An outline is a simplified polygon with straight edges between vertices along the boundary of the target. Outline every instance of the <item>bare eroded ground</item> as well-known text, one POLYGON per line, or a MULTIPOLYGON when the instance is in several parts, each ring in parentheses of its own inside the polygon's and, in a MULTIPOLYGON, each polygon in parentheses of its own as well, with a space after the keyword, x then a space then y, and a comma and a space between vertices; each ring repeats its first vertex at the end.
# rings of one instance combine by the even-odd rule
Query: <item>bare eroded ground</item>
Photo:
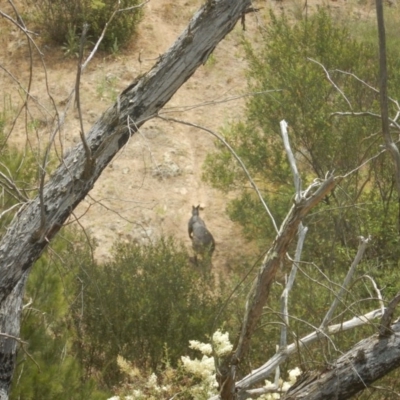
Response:
MULTIPOLYGON (((241 254, 248 246, 240 235, 240 229, 227 218, 224 211, 229 196, 210 187, 201 180, 202 166, 206 153, 214 149, 213 138, 205 132, 191 127, 157 119, 145 124, 107 168, 90 194, 74 213, 82 225, 97 239, 96 257, 100 260, 108 259, 111 245, 117 240, 144 243, 157 239, 161 234, 172 235, 190 246, 187 230, 187 222, 191 214, 191 205, 204 205, 202 215, 218 243, 213 262, 216 267, 223 267, 229 254, 241 254)), ((91 126, 115 99, 118 93, 134 80, 137 75, 150 69, 159 55, 167 51, 202 2, 197 0, 151 0, 146 6, 145 14, 137 35, 128 48, 113 56, 97 55, 83 74, 81 88, 81 99, 85 130, 89 130, 91 126)), ((300 2, 274 2, 260 1, 256 4, 264 9, 257 15, 247 15, 245 33, 239 23, 217 48, 208 63, 195 73, 169 102, 164 110, 164 115, 182 119, 214 130, 242 116, 244 99, 222 101, 245 93, 246 87, 244 72, 246 65, 240 44, 243 35, 257 43, 256 29, 262 29, 268 8, 280 9, 284 7, 291 9, 293 13, 302 12, 304 3, 300 2)), ((61 49, 44 46, 43 50, 49 89, 61 113, 64 109, 68 96, 75 84, 76 58, 65 58, 61 49)), ((29 60, 27 47, 23 34, 3 19, 0 26, 0 61, 26 88, 29 80, 29 60)), ((27 139, 32 146, 39 146, 42 150, 49 136, 45 121, 42 125, 24 128, 23 124, 13 131, 11 140, 23 147, 27 139)), ((10 117, 15 114, 22 101, 7 75, 0 70, 0 86, 3 96, 3 107, 9 108, 10 117)), ((66 149, 79 140, 79 123, 77 111, 70 108, 61 137, 57 139, 66 149)), ((47 108, 51 105, 45 89, 46 75, 37 56, 31 94, 47 108)), ((39 122, 47 118, 33 107, 33 112, 39 122)), ((3 3, 0 8, 11 15, 11 8, 3 3)), ((344 3, 334 2, 332 6, 337 7, 344 3)))

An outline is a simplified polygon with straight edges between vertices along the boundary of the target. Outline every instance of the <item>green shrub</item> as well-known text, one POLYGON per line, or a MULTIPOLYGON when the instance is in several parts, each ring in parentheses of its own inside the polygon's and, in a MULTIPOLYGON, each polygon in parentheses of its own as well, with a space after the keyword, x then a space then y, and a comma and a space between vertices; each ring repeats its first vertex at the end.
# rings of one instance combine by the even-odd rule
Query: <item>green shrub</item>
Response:
MULTIPOLYGON (((283 119, 287 120, 290 141, 305 186, 317 177, 323 179, 328 171, 335 171, 335 176, 354 171, 339 186, 316 207, 303 223, 309 227, 303 251, 301 268, 289 299, 290 327, 291 341, 301 337, 320 325, 356 253, 359 235, 372 235, 372 241, 354 279, 354 284, 338 309, 334 322, 339 322, 379 307, 372 285, 362 275, 367 274, 373 277, 388 299, 395 295, 398 278, 399 242, 399 207, 397 194, 394 186, 393 165, 388 154, 373 158, 360 169, 356 168, 380 152, 382 143, 380 119, 367 116, 332 116, 333 112, 372 112, 380 115, 378 94, 349 74, 343 74, 339 70, 350 72, 374 87, 378 86, 378 64, 376 48, 372 45, 354 37, 350 29, 331 18, 327 10, 321 9, 299 21, 293 21, 284 16, 272 15, 262 43, 256 47, 246 41, 245 48, 248 64, 248 92, 259 93, 247 101, 244 118, 223 129, 222 133, 241 158, 253 177, 279 225, 293 203, 293 179, 283 147, 279 123, 283 119), (347 99, 329 81, 322 67, 310 59, 323 65, 336 85, 340 87, 347 99)), ((227 210, 231 219, 241 224, 247 237, 258 242, 265 252, 266 243, 271 243, 276 233, 258 198, 249 187, 247 179, 227 149, 218 143, 215 152, 208 156, 204 168, 204 178, 222 190, 233 190, 241 194, 228 204, 227 210)), ((248 364, 258 365, 276 352, 275 345, 278 341, 281 320, 279 298, 282 292, 282 284, 273 286, 261 324, 262 328, 255 332, 248 364)), ((300 353, 294 365, 306 365, 307 369, 318 368, 327 360, 333 360, 357 341, 375 331, 371 325, 338 336, 330 342, 322 340, 300 353)), ((399 85, 400 74, 399 59, 397 52, 388 52, 389 95, 397 100, 400 96, 399 85)), ((390 103, 390 116, 396 115, 396 108, 390 103)))
MULTIPOLYGON (((305 185, 316 177, 324 179, 326 172, 334 170, 337 175, 350 172, 380 151, 381 139, 374 133, 380 130, 380 120, 366 115, 357 117, 331 116, 336 111, 346 111, 380 113, 378 94, 351 76, 337 70, 353 73, 376 88, 378 67, 375 48, 354 38, 348 28, 334 21, 326 10, 321 9, 306 19, 294 22, 284 16, 278 17, 272 14, 261 48, 256 48, 246 41, 245 49, 249 65, 248 84, 250 92, 266 92, 248 99, 245 119, 224 129, 223 134, 241 158, 256 181, 279 224, 292 202, 293 180, 282 142, 279 123, 283 118, 288 122, 290 141, 305 185), (324 65, 331 78, 345 94, 346 98, 331 84, 321 66, 309 59, 324 65)), ((375 213, 377 202, 389 203, 394 201, 392 182, 393 168, 386 155, 370 161, 363 169, 356 170, 324 201, 306 221, 310 228, 305 251, 309 258, 329 271, 338 263, 347 262, 339 248, 357 246, 357 234, 369 234, 363 222, 372 217, 378 226, 383 226, 378 221, 380 216, 375 213)), ((245 176, 237 167, 236 162, 227 150, 218 143, 217 151, 207 157, 203 176, 215 186, 228 190, 243 187, 242 195, 228 205, 229 216, 244 226, 246 235, 263 243, 274 238, 274 230, 260 203, 253 192, 249 191, 245 176)), ((396 57, 389 55, 388 63, 390 72, 389 94, 396 99, 398 69, 396 57)), ((390 223, 396 224, 396 218, 389 218, 390 223)), ((396 111, 391 104, 391 113, 396 111)))
POLYGON ((75 300, 76 282, 76 269, 66 269, 63 261, 72 255, 75 245, 70 241, 73 237, 81 239, 80 247, 85 240, 79 235, 63 232, 64 239, 58 237, 51 243, 52 251, 46 251, 35 264, 29 277, 27 285, 24 304, 31 303, 22 311, 21 324, 21 339, 28 344, 18 350, 17 366, 14 376, 10 399, 40 400, 51 400, 55 399, 66 400, 104 400, 108 398, 108 393, 97 391, 95 379, 84 379, 82 366, 73 349, 75 333, 75 328, 70 315, 70 306, 75 300), (25 350, 29 352, 30 358, 25 350))
MULTIPOLYGON (((96 42, 112 14, 116 9, 118 2, 111 0, 73 0, 69 1, 59 0, 31 0, 37 10, 36 17, 37 21, 43 28, 48 40, 64 46, 69 52, 76 54, 72 49, 79 47, 79 39, 84 23, 89 23, 88 38, 91 42, 96 42)), ((142 15, 142 8, 134 8, 134 9, 123 11, 116 14, 108 27, 102 42, 102 48, 108 50, 114 51, 123 46, 130 40, 136 29, 139 21, 142 15)), ((119 5, 120 9, 125 9, 136 6, 142 2, 138 0, 121 0, 119 5)))
POLYGON ((100 266, 90 261, 90 257, 79 256, 82 273, 80 277, 83 286, 82 305, 76 303, 75 318, 79 333, 77 345, 88 374, 99 374, 104 383, 110 387, 118 382, 121 377, 116 357, 120 355, 131 362, 142 371, 162 369, 167 351, 169 363, 174 366, 182 354, 186 353, 189 340, 195 339, 204 340, 211 333, 214 320, 220 303, 218 294, 213 292, 215 288, 210 274, 206 278, 189 264, 189 256, 185 249, 170 239, 163 239, 152 245, 139 247, 134 244, 116 246, 112 261, 100 266))
MULTIPOLYGON (((51 244, 51 251, 46 251, 35 264, 30 274, 25 292, 24 303, 31 303, 22 311, 20 337, 26 344, 18 349, 17 363, 9 399, 41 400, 67 400, 106 399, 107 395, 96 390, 94 380, 83 381, 83 370, 72 348, 75 331, 69 315, 70 304, 75 300, 74 295, 76 290, 75 269, 66 270, 62 261, 72 253, 72 236, 77 240, 83 239, 78 235, 64 232, 69 241, 57 237, 51 244)), ((3 176, 0 180, 0 213, 10 210, 0 218, 0 238, 18 208, 11 208, 22 200, 18 194, 30 195, 36 191, 37 181, 37 161, 29 149, 22 151, 6 143, 0 130, 0 171, 3 176), (19 189, 19 192, 8 184, 8 180, 14 182, 19 189)), ((3 112, 0 116, 0 125, 8 120, 7 113, 3 112)))

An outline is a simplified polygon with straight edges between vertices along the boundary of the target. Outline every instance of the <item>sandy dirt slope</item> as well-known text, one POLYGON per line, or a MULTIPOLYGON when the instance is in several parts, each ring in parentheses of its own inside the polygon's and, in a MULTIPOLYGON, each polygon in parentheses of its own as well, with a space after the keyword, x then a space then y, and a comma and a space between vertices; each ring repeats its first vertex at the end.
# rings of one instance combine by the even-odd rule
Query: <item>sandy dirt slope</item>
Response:
MULTIPOLYGON (((191 206, 199 204, 205 207, 202 215, 218 243, 213 265, 217 268, 225 266, 230 255, 244 252, 248 246, 240 235, 240 229, 229 220, 224 211, 227 200, 233 196, 224 194, 208 186, 201 180, 202 166, 206 154, 214 149, 213 138, 205 132, 179 124, 154 119, 145 124, 107 168, 87 198, 75 212, 81 226, 85 227, 97 240, 96 258, 106 260, 109 256, 110 248, 115 241, 147 243, 163 234, 173 236, 191 248, 187 232, 187 222, 191 214, 191 206)), ((113 56, 97 55, 83 74, 81 88, 81 99, 85 130, 89 129, 120 92, 139 74, 148 71, 159 56, 171 46, 202 2, 198 0, 151 0, 147 5, 138 33, 128 48, 113 56)), ((218 102, 241 94, 246 90, 244 72, 246 65, 240 44, 243 35, 257 42, 257 31, 265 22, 263 15, 247 15, 245 33, 239 24, 218 46, 208 63, 197 71, 176 94, 163 110, 165 115, 199 124, 216 131, 223 125, 240 118, 243 112, 244 99, 225 102, 218 102), (193 107, 211 101, 219 103, 193 107)), ((60 48, 43 47, 46 71, 40 67, 40 59, 35 60, 35 74, 30 93, 46 107, 50 107, 51 103, 45 92, 46 73, 49 90, 61 112, 74 85, 76 72, 76 58, 65 58, 60 48)), ((9 68, 24 85, 28 86, 29 70, 27 45, 22 33, 3 20, 0 26, 0 60, 4 68, 9 68)), ((22 125, 14 130, 11 139, 22 147, 28 137, 30 145, 43 148, 48 136, 46 114, 32 106, 31 111, 40 123, 36 130, 22 125)), ((60 140, 66 149, 79 140, 79 123, 76 110, 70 110, 60 140)), ((0 72, 0 84, 3 94, 3 102, 11 102, 14 110, 21 104, 21 98, 4 72, 0 72)), ((257 1, 256 5, 263 8, 265 16, 270 7, 279 10, 285 7, 301 13, 303 2, 285 2, 257 1)), ((11 14, 11 8, 6 4, 0 8, 11 14)), ((15 2, 25 12, 22 2, 15 2)))

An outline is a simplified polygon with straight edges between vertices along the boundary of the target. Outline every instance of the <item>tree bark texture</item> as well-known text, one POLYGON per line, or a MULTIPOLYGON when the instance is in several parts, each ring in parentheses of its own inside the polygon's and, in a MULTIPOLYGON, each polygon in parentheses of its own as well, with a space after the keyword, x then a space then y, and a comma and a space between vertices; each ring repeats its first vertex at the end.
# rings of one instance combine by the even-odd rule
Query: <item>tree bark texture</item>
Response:
POLYGON ((274 242, 263 261, 258 274, 254 281, 246 303, 245 313, 238 342, 231 357, 226 359, 217 374, 220 390, 220 395, 222 400, 234 400, 238 391, 243 388, 235 388, 236 370, 242 359, 246 357, 250 346, 250 342, 254 332, 260 320, 263 309, 269 296, 271 287, 278 269, 283 263, 289 246, 292 242, 298 231, 298 226, 312 208, 315 206, 333 189, 340 179, 335 179, 332 175, 323 181, 313 193, 306 191, 301 197, 296 204, 293 205, 282 225, 274 242))
MULTIPOLYGON (((217 45, 232 29, 250 4, 250 0, 207 0, 203 7, 197 12, 185 30, 167 52, 161 56, 155 66, 147 73, 137 79, 120 94, 116 103, 107 110, 97 121, 87 135, 86 140, 92 154, 88 158, 82 143, 72 148, 44 187, 42 195, 26 203, 15 216, 0 244, 0 321, 1 333, 19 337, 19 318, 22 298, 26 279, 30 268, 39 257, 48 243, 60 229, 75 208, 86 196, 104 169, 137 129, 146 121, 155 116, 181 86, 209 56, 217 45)), ((0 335, 0 400, 6 400, 13 372, 16 348, 16 341, 0 335)))
POLYGON ((342 356, 334 363, 321 372, 309 374, 305 379, 302 379, 292 387, 284 398, 286 400, 297 400, 301 399, 314 400, 338 400, 347 399, 366 388, 374 382, 400 366, 400 321, 391 326, 392 334, 386 337, 380 337, 378 333, 361 341, 357 344, 348 352, 342 356))

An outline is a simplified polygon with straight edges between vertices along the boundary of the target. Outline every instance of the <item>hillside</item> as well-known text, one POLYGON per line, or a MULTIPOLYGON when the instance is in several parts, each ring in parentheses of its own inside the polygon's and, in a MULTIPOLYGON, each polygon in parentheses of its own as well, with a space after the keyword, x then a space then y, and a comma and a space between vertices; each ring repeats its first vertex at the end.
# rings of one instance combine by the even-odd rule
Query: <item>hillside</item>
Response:
MULTIPOLYGON (((217 247, 214 257, 214 265, 219 268, 229 262, 229 254, 242 253, 247 245, 240 235, 240 229, 231 222, 224 213, 226 203, 234 194, 227 195, 209 187, 201 181, 202 164, 207 153, 213 150, 213 137, 203 131, 180 124, 155 119, 146 123, 105 171, 90 194, 74 214, 84 228, 97 240, 96 258, 106 260, 115 240, 142 243, 157 239, 162 234, 171 235, 190 246, 187 230, 192 205, 201 204, 204 208, 202 215, 216 239, 217 247)), ((164 108, 163 115, 173 117, 204 126, 215 131, 230 121, 239 119, 242 113, 246 88, 245 72, 246 65, 240 43, 243 37, 257 42, 257 31, 265 26, 269 8, 279 11, 283 9, 295 15, 304 12, 304 4, 300 2, 275 2, 259 1, 260 13, 247 15, 245 32, 239 23, 230 35, 221 42, 205 66, 201 67, 164 108)), ((146 6, 144 16, 136 36, 127 48, 114 55, 97 54, 83 75, 81 82, 81 99, 85 130, 89 128, 116 97, 136 76, 150 69, 159 55, 169 48, 202 2, 198 0, 172 2, 168 0, 151 0, 146 6)), ((44 51, 45 70, 38 57, 34 61, 35 68, 31 94, 46 107, 50 108, 50 100, 42 95, 46 89, 46 74, 50 92, 60 112, 64 109, 68 96, 75 83, 77 58, 65 58, 62 49, 45 45, 44 51)), ((5 69, 9 68, 25 87, 29 80, 28 50, 22 34, 1 19, 0 58, 5 69)), ((49 115, 31 106, 31 111, 38 122, 34 129, 26 128, 22 122, 13 132, 12 141, 22 147, 28 138, 29 145, 43 150, 43 143, 48 134, 49 115)), ((70 110, 67 115, 64 129, 57 143, 61 143, 64 151, 79 139, 79 122, 76 110, 70 110)), ((9 107, 9 115, 15 115, 22 102, 3 71, 0 75, 0 84, 2 88, 3 109, 9 107)), ((332 2, 332 7, 339 9, 346 3, 332 2)), ((16 6, 29 14, 20 1, 16 6)), ((5 12, 11 12, 11 6, 5 5, 5 12)))

